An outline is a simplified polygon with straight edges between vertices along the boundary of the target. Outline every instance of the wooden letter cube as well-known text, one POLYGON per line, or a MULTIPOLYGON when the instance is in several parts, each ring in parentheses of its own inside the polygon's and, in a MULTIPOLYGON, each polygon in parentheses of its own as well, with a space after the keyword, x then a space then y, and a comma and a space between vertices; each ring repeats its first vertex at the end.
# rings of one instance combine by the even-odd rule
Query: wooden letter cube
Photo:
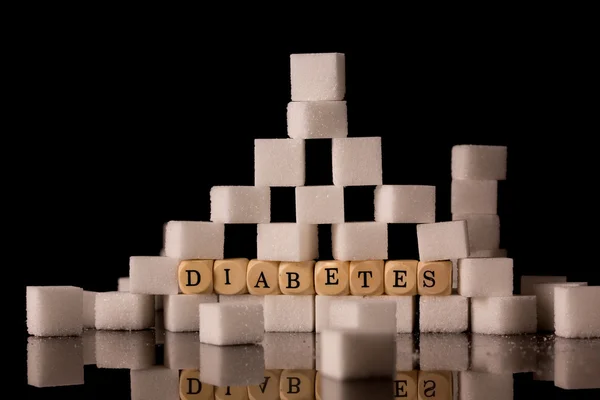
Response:
POLYGON ((384 282, 385 286, 385 293, 389 295, 408 295, 413 296, 417 294, 417 272, 418 260, 388 260, 385 264, 384 282))
POLYGON ((326 295, 330 296, 347 295, 350 293, 349 284, 349 272, 350 262, 338 261, 332 260, 334 261, 318 261, 315 266, 314 278, 315 290, 318 295, 326 295))
POLYGON ((214 289, 217 294, 226 295, 235 295, 248 293, 246 282, 247 269, 249 260, 245 258, 234 258, 232 259, 216 260, 214 264, 213 278, 214 284, 214 289))
POLYGON ((433 372, 425 371, 420 371, 418 375, 418 400, 453 400, 453 381, 451 372, 443 371, 437 371, 433 372))
POLYGON ((394 395, 393 398, 401 398, 409 400, 417 400, 418 396, 418 380, 419 372, 415 370, 410 371, 397 371, 395 379, 393 383, 394 384, 393 391, 394 395))
POLYGON ((420 295, 450 295, 452 290, 452 261, 434 261, 432 262, 419 262, 418 267, 417 279, 418 293, 420 295))
POLYGON ((201 382, 199 370, 182 370, 180 374, 179 383, 179 392, 181 400, 214 400, 214 386, 201 382))
POLYGON ((365 261, 352 261, 350 264, 350 293, 353 295, 369 296, 376 295, 382 295, 384 292, 384 279, 383 275, 384 269, 384 260, 367 260, 365 261))
POLYGON ((315 398, 315 380, 316 370, 304 370, 298 369, 296 370, 283 370, 280 379, 280 398, 283 400, 311 400, 315 398))
POLYGON ((248 390, 247 386, 224 386, 220 387, 215 387, 215 393, 214 400, 248 400, 248 390))
POLYGON ((279 287, 282 294, 289 295, 308 295, 315 294, 314 285, 314 273, 315 261, 304 261, 302 262, 281 262, 279 268, 279 287))
POLYGON ((178 281, 181 292, 185 294, 213 294, 213 270, 214 260, 185 260, 180 262, 178 269, 178 281))
POLYGON ((279 394, 281 370, 274 370, 264 370, 264 380, 261 384, 250 386, 248 386, 248 390, 249 400, 280 400, 279 394))
POLYGON ((276 295, 281 293, 279 286, 279 279, 278 275, 279 271, 279 261, 265 261, 253 259, 249 263, 247 269, 247 284, 248 292, 253 295, 276 295))

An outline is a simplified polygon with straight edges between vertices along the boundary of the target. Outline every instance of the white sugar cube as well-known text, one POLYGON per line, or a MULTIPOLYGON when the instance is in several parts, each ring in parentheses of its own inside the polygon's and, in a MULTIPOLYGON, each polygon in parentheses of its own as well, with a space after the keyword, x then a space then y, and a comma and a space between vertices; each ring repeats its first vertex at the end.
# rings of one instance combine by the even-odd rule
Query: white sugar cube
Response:
POLYGON ((305 182, 305 144, 303 139, 255 139, 254 143, 255 147, 254 151, 255 185, 259 186, 280 187, 303 186, 305 182))
POLYGON ((332 227, 332 244, 333 258, 336 260, 348 261, 357 260, 384 260, 388 258, 388 227, 386 223, 376 222, 348 222, 350 223, 334 224, 332 227))
POLYGON ((26 302, 27 330, 30 335, 41 336, 81 336, 83 328, 83 289, 70 286, 28 286, 26 289, 26 302))
POLYGON ((469 253, 469 247, 467 229, 467 224, 463 221, 450 221, 448 222, 442 222, 417 225, 417 236, 419 252, 419 260, 425 262, 466 258, 469 253))
POLYGON ((502 336, 499 334, 471 334, 471 370, 499 374, 532 372, 537 370, 537 361, 536 352, 537 339, 535 335, 522 335, 502 336))
POLYGON ((469 319, 469 302, 467 297, 456 295, 448 296, 420 296, 420 322, 419 326, 420 332, 449 333, 459 333, 467 331, 469 319))
POLYGON ((84 364, 82 338, 78 337, 55 337, 49 338, 29 337, 27 341, 27 380, 29 385, 41 388, 48 387, 79 385, 84 385, 84 364))
POLYGON ((96 336, 96 362, 98 368, 117 369, 145 369, 155 364, 156 354, 155 338, 152 331, 144 331, 123 332, 111 331, 97 331, 96 336))
POLYGON ((538 331, 554 331, 554 289, 557 287, 570 287, 587 286, 587 283, 582 282, 574 283, 549 283, 533 284, 533 293, 536 297, 538 325, 538 331))
MULTIPOLYGON (((396 371, 408 371, 415 370, 418 357, 418 352, 415 351, 415 340, 412 333, 404 333, 396 335, 396 371)), ((394 296, 397 297, 415 297, 413 296, 394 296)))
POLYGON ((535 296, 509 296, 505 297, 475 297, 471 298, 471 332, 476 333, 502 335, 508 335, 530 333, 535 333, 537 329, 536 302, 535 296))
POLYGON ((453 180, 451 186, 451 212, 454 214, 497 214, 498 182, 494 180, 453 180))
POLYGON ((120 277, 118 280, 118 284, 117 291, 126 292, 130 291, 129 290, 130 284, 130 278, 128 277, 120 277))
POLYGON ((348 299, 343 301, 337 301, 330 304, 330 319, 329 326, 333 329, 352 329, 371 330, 392 333, 396 334, 396 306, 395 302, 387 301, 369 301, 359 298, 348 297, 348 299))
MULTIPOLYGON (((178 276, 178 270, 179 260, 174 258, 155 256, 132 256, 129 263, 130 285, 130 293, 165 295, 172 294, 177 294, 179 291, 178 276)), ((153 309, 155 307, 153 298, 153 309)))
POLYGON ((261 342, 264 337, 264 324, 263 307, 259 304, 251 304, 233 303, 229 304, 217 303, 201 303, 199 306, 199 330, 200 342, 215 345, 252 344, 261 342))
POLYGON ((199 339, 199 334, 196 332, 171 332, 167 331, 165 335, 164 356, 164 365, 172 369, 177 370, 189 369, 196 370, 200 368, 199 353, 199 348, 200 344, 199 339))
POLYGON ((344 191, 343 187, 335 186, 305 186, 301 187, 296 187, 295 191, 296 199, 296 221, 299 223, 316 224, 332 224, 344 222, 344 191))
POLYGON ((593 338, 600 337, 600 286, 581 286, 577 287, 556 287, 554 290, 554 310, 555 332, 557 336, 568 338, 593 338))
POLYGON ((318 258, 318 230, 317 225, 298 223, 270 223, 270 224, 258 224, 257 251, 257 258, 261 260, 298 262, 312 260, 318 258))
POLYGON ((343 100, 345 95, 345 56, 341 53, 309 53, 305 54, 290 54, 291 97, 292 101, 328 101, 343 100))
POLYGON ((330 318, 330 307, 331 303, 342 300, 346 300, 346 296, 333 296, 315 295, 315 332, 320 333, 324 330, 329 328, 330 318))
POLYGON ((264 327, 266 332, 314 332, 315 316, 314 295, 269 295, 264 297, 264 327))
POLYGON ((353 138, 340 138, 332 139, 332 155, 333 183, 337 186, 359 186, 382 185, 382 158, 381 137, 357 137, 353 138))
POLYGON ((165 296, 164 302, 164 319, 165 329, 172 332, 190 332, 199 330, 199 305, 202 303, 218 303, 218 296, 214 294, 200 295, 182 294, 180 295, 173 295, 165 296))
POLYGON ((142 370, 133 370, 130 372, 131 400, 156 400, 175 399, 179 398, 179 371, 169 369, 162 366, 155 366, 150 368, 142 370))
POLYGON ((467 224, 468 239, 470 252, 481 250, 498 249, 500 244, 500 221, 498 215, 470 214, 453 214, 452 219, 456 221, 459 220, 464 220, 467 224))
POLYGON ((452 148, 451 170, 453 179, 471 180, 495 180, 497 181, 506 179, 507 161, 507 146, 501 146, 465 145, 457 145, 452 148))
POLYGON ((494 297, 511 296, 513 293, 513 260, 510 258, 467 258, 458 260, 458 271, 459 277, 458 288, 458 292, 461 296, 470 297, 494 297))
POLYGON ((385 378, 390 379, 394 377, 396 366, 396 355, 395 334, 373 331, 352 330, 348 331, 338 330, 325 330, 321 335, 321 374, 327 377, 340 380, 346 380, 372 378, 385 378))
POLYGON ((256 295, 245 294, 243 295, 219 295, 219 303, 247 303, 264 305, 264 296, 256 295))
POLYGON ((87 291, 83 291, 83 328, 95 328, 95 308, 96 292, 87 291))
POLYGON ((166 226, 165 231, 165 253, 167 257, 179 259, 223 259, 224 249, 224 224, 220 223, 192 221, 169 221, 166 226))
POLYGON ((302 139, 343 138, 348 136, 347 109, 345 101, 320 101, 316 102, 290 102, 287 107, 287 130, 289 138, 302 139))
POLYGON ((293 333, 272 332, 266 333, 262 344, 265 356, 265 369, 294 369, 313 370, 315 367, 315 336, 311 333, 293 333))
POLYGON ((150 295, 121 292, 106 292, 96 294, 96 306, 95 321, 96 329, 103 330, 141 330, 153 327, 155 322, 154 297, 150 295))
POLYGON ((525 295, 534 295, 533 287, 534 284, 543 283, 567 283, 567 276, 521 276, 520 285, 520 294, 525 295))
POLYGON ((212 222, 225 223, 266 223, 270 222, 270 187, 240 186, 213 186, 210 191, 211 216, 210 219, 212 222))
POLYGON ((514 379, 513 374, 509 373, 500 374, 496 374, 468 371, 460 372, 459 382, 460 392, 460 400, 478 400, 482 399, 491 400, 513 400, 514 396, 514 379))
POLYGON ((265 366, 264 353, 262 346, 256 345, 218 346, 200 343, 200 363, 201 379, 203 383, 219 387, 232 386, 240 386, 257 385, 263 383, 265 366))
POLYGON ((401 185, 383 185, 376 188, 374 197, 375 213, 375 221, 379 222, 394 223, 431 223, 435 222, 435 207, 436 201, 435 192, 435 186, 401 185))
POLYGON ((555 386, 567 390, 592 389, 600 389, 600 340, 580 339, 568 339, 557 337, 554 349, 554 380, 555 386))
POLYGON ((470 363, 470 351, 469 340, 466 334, 462 333, 449 333, 442 334, 436 333, 422 333, 419 337, 419 358, 420 370, 425 371, 465 371, 469 369, 470 363))

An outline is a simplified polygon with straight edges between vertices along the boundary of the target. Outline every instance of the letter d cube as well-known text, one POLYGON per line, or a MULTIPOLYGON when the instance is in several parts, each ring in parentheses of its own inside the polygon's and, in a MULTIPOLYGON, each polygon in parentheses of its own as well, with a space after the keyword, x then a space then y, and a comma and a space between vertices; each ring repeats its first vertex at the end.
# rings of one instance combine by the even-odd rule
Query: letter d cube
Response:
POLYGON ((185 260, 180 262, 178 269, 178 280, 180 291, 185 294, 213 294, 213 260, 185 260))

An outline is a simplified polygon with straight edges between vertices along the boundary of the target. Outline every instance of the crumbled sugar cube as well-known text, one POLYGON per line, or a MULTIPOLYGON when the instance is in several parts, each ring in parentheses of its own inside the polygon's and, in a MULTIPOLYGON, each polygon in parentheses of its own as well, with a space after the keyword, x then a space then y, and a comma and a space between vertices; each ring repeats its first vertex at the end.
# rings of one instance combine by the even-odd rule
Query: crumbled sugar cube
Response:
POLYGON ((345 95, 345 55, 341 53, 309 53, 305 54, 290 54, 290 61, 291 97, 292 101, 336 101, 343 100, 345 95))
POLYGON ((459 277, 458 288, 458 292, 461 296, 470 297, 492 297, 511 296, 513 293, 513 260, 510 258, 467 258, 458 260, 458 271, 459 277))
POLYGON ((284 187, 303 186, 305 182, 305 144, 303 139, 255 139, 254 157, 255 179, 255 186, 284 187))
POLYGON ((199 306, 199 330, 200 342, 215 345, 227 345, 252 344, 259 343, 264 339, 265 325, 264 321, 263 306, 259 304, 241 303, 232 303, 228 304, 220 303, 201 303, 199 306))
POLYGON ((192 221, 169 221, 166 226, 165 231, 165 253, 167 257, 178 259, 224 259, 224 224, 220 223, 192 221))
POLYGON ((155 322, 154 297, 150 295, 130 293, 126 292, 106 292, 96 294, 95 321, 96 329, 103 330, 140 330, 152 328, 155 322))
POLYGON ((155 338, 153 332, 149 330, 142 331, 96 331, 96 363, 98 368, 117 369, 145 369, 150 367, 155 364, 156 354, 155 338))
POLYGON ((296 197, 296 221, 299 223, 316 224, 332 224, 344 222, 344 192, 343 187, 333 186, 305 186, 301 187, 296 187, 295 191, 296 197))
POLYGON ((343 138, 348 136, 347 109, 345 101, 320 101, 316 102, 290 102, 287 107, 287 130, 289 138, 304 139, 343 138))
POLYGON ((81 336, 83 329, 83 289, 71 286, 28 286, 26 289, 26 300, 27 330, 30 335, 41 336, 81 336))
POLYGON ((460 333, 468 330, 469 314, 469 303, 468 298, 458 295, 452 295, 448 296, 420 296, 420 322, 419 326, 420 332, 447 333, 460 333))
POLYGON ((288 261, 292 262, 307 261, 318 258, 318 232, 317 225, 298 223, 270 223, 270 224, 258 224, 257 253, 257 258, 261 260, 276 261, 288 261))
POLYGON ((520 373, 532 372, 537 370, 536 343, 537 340, 535 335, 522 335, 502 336, 499 334, 479 334, 473 333, 471 336, 471 370, 475 371, 495 374, 520 373))
POLYGON ((556 387, 567 390, 592 389, 600 389, 600 340, 597 340, 565 338, 557 337, 554 348, 554 383, 556 387))
POLYGON ((83 291, 83 328, 95 328, 95 306, 96 292, 87 291, 83 291))
POLYGON ((451 186, 451 210, 452 214, 497 214, 498 182, 494 180, 453 180, 451 186))
POLYGON ((378 331, 396 333, 396 306, 395 302, 387 301, 362 301, 358 298, 350 297, 347 300, 330 303, 330 319, 329 326, 333 329, 357 329, 378 331))
POLYGON ((175 399, 179 398, 179 371, 170 369, 163 366, 155 366, 150 368, 142 370, 134 370, 130 371, 131 400, 154 400, 175 399))
POLYGON ((200 344, 199 339, 199 334, 196 332, 171 332, 167 331, 165 335, 164 358, 164 365, 175 370, 180 370, 189 369, 196 370, 200 368, 199 353, 199 348, 200 344))
POLYGON ((520 294, 525 295, 534 295, 533 286, 534 284, 543 283, 567 283, 567 276, 525 276, 521 276, 520 283, 520 294))
POLYGON ((460 400, 478 400, 482 399, 491 400, 509 400, 514 398, 514 378, 512 373, 494 374, 470 371, 464 371, 459 374, 460 400))
POLYGON ((332 154, 333 184, 337 186, 371 186, 382 185, 382 158, 381 137, 356 137, 352 138, 338 138, 332 139, 332 154))
POLYGON ((39 388, 78 385, 84 385, 84 364, 82 339, 79 337, 29 337, 27 343, 27 380, 29 385, 39 388))
POLYGON ((165 329, 172 332, 187 332, 199 330, 199 305, 202 303, 218 303, 218 296, 214 294, 200 295, 182 294, 180 295, 173 295, 165 296, 165 300, 164 319, 165 329))
POLYGON ((435 207, 436 201, 435 192, 435 186, 399 185, 384 185, 376 187, 374 195, 375 215, 375 221, 389 223, 435 223, 435 207))
POLYGON ((457 145, 452 148, 451 170, 452 172, 452 179, 461 180, 494 180, 498 181, 506 179, 507 163, 507 146, 464 145, 457 145))
POLYGON ((386 223, 374 222, 350 222, 332 225, 332 236, 333 256, 334 260, 349 261, 376 260, 384 260, 388 258, 388 227, 386 223))
POLYGON ((174 258, 154 256, 132 256, 129 263, 130 285, 129 292, 134 293, 160 295, 176 294, 179 292, 178 275, 178 270, 179 260, 174 258))
POLYGON ((294 369, 313 370, 315 367, 315 361, 314 357, 315 351, 315 336, 311 333, 270 332, 265 334, 265 337, 262 343, 264 349, 265 359, 265 369, 294 369))
POLYGON ((221 223, 266 223, 270 222, 270 187, 240 186, 213 186, 210 191, 211 211, 210 221, 221 223))
POLYGON ((266 332, 313 332, 315 323, 315 295, 269 295, 264 297, 264 326, 266 332))
POLYGON ((117 291, 123 292, 127 292, 129 291, 130 283, 130 278, 128 277, 120 277, 118 280, 118 286, 117 291))
POLYGON ((261 345, 256 345, 216 346, 202 343, 200 345, 200 367, 202 383, 212 385, 217 387, 258 385, 263 383, 265 366, 264 351, 261 345))
POLYGON ((500 221, 498 215, 468 214, 452 214, 452 220, 464 220, 467 224, 468 239, 470 252, 481 250, 498 249, 500 244, 500 221))
POLYGON ((587 283, 581 282, 573 282, 569 283, 549 283, 533 284, 533 293, 536 297, 538 325, 538 331, 554 331, 554 289, 557 287, 568 287, 587 286, 587 283))
POLYGON ((417 234, 419 254, 420 261, 424 262, 429 261, 438 261, 465 258, 469 256, 469 246, 467 230, 467 225, 465 221, 450 221, 446 222, 441 222, 417 225, 417 234))
POLYGON ((537 329, 536 300, 535 296, 508 296, 504 297, 475 297, 471 298, 471 333, 477 333, 499 335, 509 335, 531 333, 535 333, 537 329))
POLYGON ((422 333, 419 337, 419 358, 420 370, 427 371, 465 371, 469 369, 470 363, 470 350, 469 339, 465 333, 422 333))
POLYGON ((396 353, 395 334, 378 331, 346 330, 326 330, 321 333, 321 367, 320 372, 323 376, 340 380, 346 380, 376 378, 385 378, 390 379, 394 376, 396 367, 396 353))
POLYGON ((554 310, 555 332, 557 336, 568 338, 595 338, 600 337, 600 286, 589 286, 567 287, 562 286, 554 288, 554 310))

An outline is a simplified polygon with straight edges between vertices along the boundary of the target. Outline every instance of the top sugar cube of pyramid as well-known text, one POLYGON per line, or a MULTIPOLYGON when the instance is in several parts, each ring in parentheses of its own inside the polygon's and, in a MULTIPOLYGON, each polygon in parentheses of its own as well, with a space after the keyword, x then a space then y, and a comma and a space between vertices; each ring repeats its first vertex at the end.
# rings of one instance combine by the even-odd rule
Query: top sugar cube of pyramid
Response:
POLYGON ((345 95, 345 58, 344 54, 338 53, 316 53, 312 54, 291 54, 290 59, 291 81, 291 97, 292 101, 336 101, 343 100, 345 95))

